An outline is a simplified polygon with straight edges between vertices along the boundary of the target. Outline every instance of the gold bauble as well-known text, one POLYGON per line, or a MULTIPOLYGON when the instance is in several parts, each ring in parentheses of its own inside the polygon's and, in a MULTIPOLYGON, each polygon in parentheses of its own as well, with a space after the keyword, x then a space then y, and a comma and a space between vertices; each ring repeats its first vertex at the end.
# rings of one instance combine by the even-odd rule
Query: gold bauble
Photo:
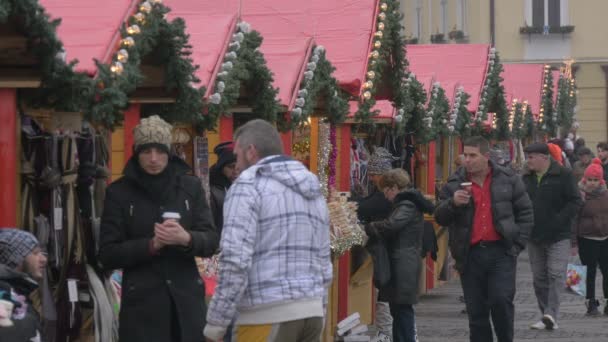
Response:
POLYGON ((375 31, 375 36, 379 38, 382 38, 383 36, 383 32, 381 31, 377 31, 376 33, 375 31))
POLYGON ((131 25, 133 26, 129 26, 126 30, 129 35, 133 35, 140 34, 141 32, 141 30, 139 26, 137 25, 131 25))
POLYGON ((369 100, 371 97, 371 92, 369 91, 367 91, 363 93, 363 96, 365 100, 369 100))
POLYGON ((386 18, 386 14, 383 12, 381 12, 378 16, 381 21, 384 21, 386 18))
POLYGON ((118 75, 122 74, 123 70, 124 72, 124 68, 121 62, 116 61, 118 62, 113 63, 111 67, 110 68, 111 72, 118 75))
POLYGON ((379 57, 379 52, 375 50, 371 52, 370 57, 376 59, 379 57))
POLYGON ((385 27, 384 23, 380 22, 378 25, 378 30, 382 31, 382 29, 383 31, 385 27))
POLYGON ((138 12, 132 17, 134 18, 136 22, 140 23, 144 23, 145 21, 145 14, 138 12))
POLYGON ((375 41, 374 46, 376 49, 379 49, 381 46, 382 45, 380 41, 375 41))
POLYGON ((147 1, 146 1, 142 3, 139 8, 140 11, 146 13, 150 13, 152 9, 152 5, 147 1))
POLYGON ((117 53, 117 60, 122 63, 128 62, 127 61, 129 56, 128 52, 124 49, 120 49, 117 53))
POLYGON ((375 77, 375 72, 373 71, 368 71, 367 73, 367 77, 371 80, 373 80, 375 77))
POLYGON ((382 11, 386 11, 388 9, 388 5, 386 3, 382 3, 380 6, 380 8, 382 11))
POLYGON ((133 38, 131 37, 127 37, 121 40, 121 45, 125 47, 130 47, 134 46, 135 42, 133 38))

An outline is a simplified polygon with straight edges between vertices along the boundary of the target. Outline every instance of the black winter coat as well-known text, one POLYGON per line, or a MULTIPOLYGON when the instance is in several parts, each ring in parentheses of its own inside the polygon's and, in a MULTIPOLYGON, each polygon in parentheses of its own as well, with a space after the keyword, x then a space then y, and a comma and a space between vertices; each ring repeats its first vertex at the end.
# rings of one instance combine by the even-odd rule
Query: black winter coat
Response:
MULTIPOLYGON (((490 160, 490 165, 492 169, 491 198, 494 227, 501 236, 510 254, 517 256, 525 247, 534 221, 532 206, 524 185, 519 176, 511 169, 501 167, 490 160)), ((439 225, 448 227, 450 233, 449 238, 450 251, 456 262, 455 267, 462 274, 469 254, 472 229, 475 212, 473 200, 466 206, 456 207, 453 203, 453 193, 460 189, 460 184, 468 181, 465 167, 460 167, 448 180, 441 190, 440 195, 440 202, 435 211, 435 219, 439 225)))
POLYGON ((107 188, 101 226, 99 259, 106 270, 123 269, 122 297, 119 334, 121 341, 136 342, 159 341, 172 341, 171 332, 172 319, 179 321, 182 342, 202 342, 206 315, 205 290, 195 262, 194 256, 209 257, 218 249, 218 239, 199 179, 185 174, 189 167, 177 157, 171 157, 168 167, 172 167, 172 179, 164 196, 151 194, 138 176, 136 161, 132 158, 125 167, 124 177, 114 182, 107 188), (180 223, 192 236, 192 243, 190 248, 172 246, 163 248, 158 255, 151 255, 149 246, 154 233, 154 224, 162 221, 161 214, 166 211, 180 212, 181 216, 180 223))
POLYGON ((0 341, 13 342, 27 342, 34 341, 34 338, 41 335, 41 325, 39 316, 32 306, 29 296, 38 286, 36 282, 24 273, 18 272, 10 269, 5 265, 0 264, 0 299, 12 301, 16 307, 13 310, 12 327, 0 327, 0 341), (11 295, 12 291, 20 297, 16 299, 11 295))
POLYGON ((382 220, 387 218, 390 214, 392 210, 392 203, 385 198, 384 194, 380 191, 376 191, 368 196, 362 199, 358 200, 357 214, 360 221, 365 222, 370 222, 382 220))
POLYGON ((573 222, 582 204, 582 200, 573 172, 561 166, 555 161, 551 160, 550 167, 542 178, 539 186, 537 175, 533 172, 529 171, 522 177, 528 193, 533 203, 534 209, 534 226, 532 230, 530 239, 535 242, 548 242, 550 243, 571 238, 573 222))
POLYGON ((366 231, 370 236, 379 237, 384 239, 390 261, 391 271, 391 278, 388 285, 379 289, 379 301, 400 304, 415 304, 418 300, 418 291, 421 267, 421 249, 424 226, 423 212, 432 213, 434 208, 432 203, 424 198, 419 191, 412 189, 398 193, 393 203, 392 211, 389 217, 384 220, 371 222, 366 227, 366 231))
POLYGON ((210 207, 214 222, 216 228, 219 236, 221 237, 221 233, 223 226, 223 208, 227 191, 231 184, 229 180, 224 175, 215 165, 210 169, 210 207))

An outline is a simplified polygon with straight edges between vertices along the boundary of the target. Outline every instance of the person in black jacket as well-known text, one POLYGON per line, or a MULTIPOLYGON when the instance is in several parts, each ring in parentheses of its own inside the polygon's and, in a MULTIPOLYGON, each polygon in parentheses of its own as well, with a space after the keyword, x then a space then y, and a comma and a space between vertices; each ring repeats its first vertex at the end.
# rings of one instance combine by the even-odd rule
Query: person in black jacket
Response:
POLYGON ((37 281, 42 279, 47 263, 46 254, 42 252, 37 239, 30 233, 16 229, 0 228, 0 341, 23 342, 40 342, 42 328, 39 315, 33 308, 29 295, 39 287, 37 281))
POLYGON ((481 137, 472 137, 464 141, 465 164, 449 177, 440 194, 440 202, 435 211, 435 218, 438 224, 449 227, 449 245, 451 253, 456 262, 455 267, 460 274, 469 321, 470 337, 471 342, 493 341, 492 329, 489 318, 491 316, 498 342, 513 342, 514 326, 514 303, 517 256, 525 248, 529 233, 533 223, 532 204, 519 177, 513 170, 501 167, 489 159, 490 148, 488 141, 481 137))
POLYGON ((156 115, 142 120, 134 130, 134 153, 124 169, 124 176, 110 185, 107 189, 101 225, 99 260, 105 270, 123 269, 122 296, 119 323, 119 337, 121 341, 138 342, 152 341, 199 342, 203 340, 206 312, 204 286, 193 257, 209 257, 217 251, 219 238, 214 227, 201 183, 198 178, 186 174, 190 168, 178 157, 170 154, 170 148, 172 127, 156 115), (173 218, 167 219, 162 218, 169 212, 173 213, 173 218))
POLYGON ((393 342, 416 342, 415 315, 413 305, 417 303, 420 275, 422 264, 421 259, 422 239, 424 227, 423 213, 433 213, 434 205, 424 197, 419 191, 409 188, 411 182, 408 175, 403 169, 394 169, 384 173, 379 185, 388 201, 392 202, 392 210, 390 216, 383 220, 371 222, 365 226, 366 233, 371 237, 383 239, 390 259, 391 278, 387 285, 379 289, 379 300, 388 302, 393 320, 393 342))
POLYGON ((529 328, 553 330, 559 328, 556 322, 560 303, 560 296, 565 284, 568 260, 570 255, 571 240, 573 221, 582 205, 582 201, 573 172, 561 166, 549 157, 549 149, 545 143, 534 143, 526 147, 528 172, 522 176, 534 208, 534 225, 530 236, 529 253, 535 292, 542 317, 541 321, 532 324, 529 328))
POLYGON ((233 143, 229 141, 221 143, 214 148, 214 152, 218 157, 217 162, 210 169, 210 176, 209 180, 210 186, 210 207, 218 233, 221 237, 221 233, 223 225, 223 206, 227 190, 238 175, 237 171, 235 167, 236 163, 236 157, 233 152, 233 143))

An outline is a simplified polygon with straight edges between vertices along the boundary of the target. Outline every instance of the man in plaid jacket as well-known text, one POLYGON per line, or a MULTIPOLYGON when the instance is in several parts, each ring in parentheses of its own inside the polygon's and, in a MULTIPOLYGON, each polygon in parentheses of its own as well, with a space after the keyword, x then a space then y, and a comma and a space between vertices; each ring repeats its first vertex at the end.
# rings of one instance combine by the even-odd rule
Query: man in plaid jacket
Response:
POLYGON ((229 190, 224 208, 224 227, 222 233, 218 285, 209 307, 204 335, 211 341, 220 341, 232 319, 237 318, 232 340, 237 342, 254 340, 307 342, 320 341, 323 326, 328 287, 332 279, 332 266, 330 258, 329 219, 326 202, 321 192, 318 178, 306 169, 303 164, 283 155, 281 139, 276 129, 265 120, 253 120, 241 127, 235 134, 236 143, 234 151, 237 156, 237 168, 242 172, 229 190))

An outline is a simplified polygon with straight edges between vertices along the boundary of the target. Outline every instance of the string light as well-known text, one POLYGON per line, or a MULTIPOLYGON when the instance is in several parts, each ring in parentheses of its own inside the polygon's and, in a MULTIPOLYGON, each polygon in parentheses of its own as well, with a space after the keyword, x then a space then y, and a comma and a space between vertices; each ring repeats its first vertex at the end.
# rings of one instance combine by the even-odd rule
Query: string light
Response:
POLYGON ((383 3, 380 5, 380 9, 383 11, 387 11, 388 7, 389 6, 385 3, 383 3))
POLYGON ((122 74, 124 70, 123 64, 122 63, 117 61, 118 62, 113 63, 111 67, 110 68, 111 72, 118 75, 122 74))
POLYGON ((145 14, 138 12, 132 17, 136 20, 135 21, 141 24, 143 24, 145 21, 145 14))
POLYGON ((369 91, 365 91, 363 94, 364 99, 367 100, 371 99, 371 92, 369 91))
POLYGON ((152 9, 152 5, 148 1, 144 1, 140 6, 139 8, 141 12, 148 14, 150 13, 152 9))
POLYGON ((129 26, 126 31, 130 35, 136 35, 141 33, 141 30, 139 26, 137 25, 131 25, 133 26, 129 26))
POLYGON ((128 62, 127 61, 129 56, 128 52, 124 49, 120 49, 117 54, 117 60, 122 63, 128 62))
POLYGON ((375 77, 375 72, 373 71, 368 71, 367 74, 367 78, 370 78, 368 79, 373 80, 375 77))
POLYGON ((127 37, 121 40, 121 45, 125 47, 130 47, 134 46, 135 42, 133 38, 131 37, 127 37))

